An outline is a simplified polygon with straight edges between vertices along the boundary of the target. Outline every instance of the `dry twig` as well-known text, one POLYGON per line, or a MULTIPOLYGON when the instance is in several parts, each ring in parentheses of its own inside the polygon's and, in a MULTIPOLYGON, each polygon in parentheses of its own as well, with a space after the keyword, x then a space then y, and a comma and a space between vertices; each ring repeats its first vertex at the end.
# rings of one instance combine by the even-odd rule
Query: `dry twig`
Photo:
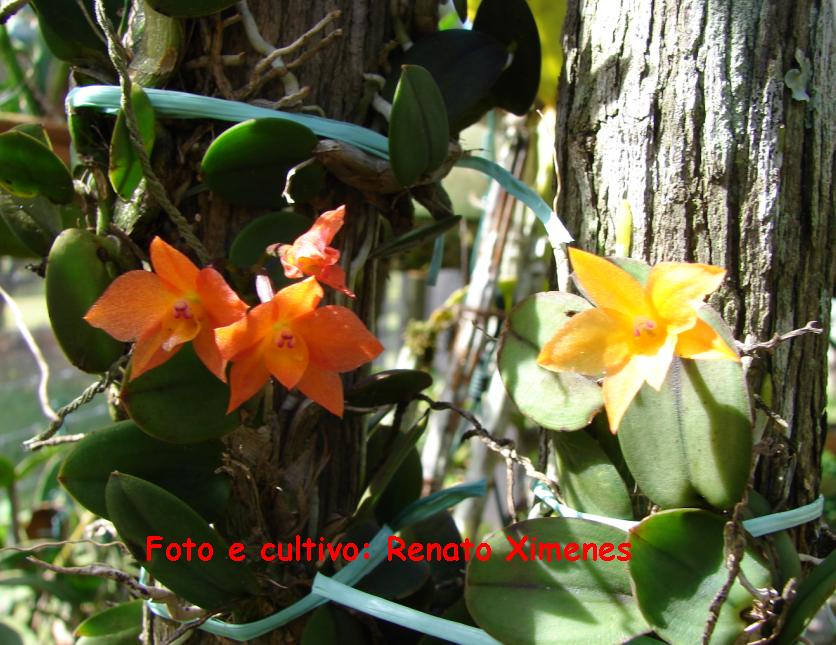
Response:
POLYGON ((759 350, 771 351, 780 344, 788 340, 808 334, 820 334, 824 332, 820 322, 816 321, 810 321, 804 327, 790 331, 784 334, 775 334, 769 341, 750 343, 745 343, 737 342, 737 346, 742 355, 752 355, 759 350))

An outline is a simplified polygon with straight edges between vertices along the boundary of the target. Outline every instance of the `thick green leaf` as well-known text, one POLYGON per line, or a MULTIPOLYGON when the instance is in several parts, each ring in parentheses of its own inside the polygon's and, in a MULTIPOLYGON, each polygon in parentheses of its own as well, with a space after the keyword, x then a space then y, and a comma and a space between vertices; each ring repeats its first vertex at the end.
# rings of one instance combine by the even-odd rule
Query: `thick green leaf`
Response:
POLYGON ((577 432, 555 433, 552 439, 555 450, 557 477, 561 491, 568 505, 579 511, 616 518, 633 520, 633 514, 630 496, 624 481, 602 447, 586 430, 577 432))
POLYGON ((19 258, 36 258, 41 256, 25 244, 16 234, 13 229, 6 221, 0 209, 0 256, 9 256, 19 258))
POLYGON ((0 217, 13 236, 12 245, 15 240, 27 248, 34 257, 46 257, 56 237, 64 227, 74 226, 73 222, 80 217, 80 212, 74 204, 56 205, 44 196, 37 196, 33 198, 22 198, 0 191, 0 217))
POLYGON ((310 158, 318 139, 309 128, 289 120, 281 119, 252 119, 231 127, 214 140, 204 155, 202 167, 206 183, 215 192, 232 203, 258 208, 275 208, 283 206, 285 202, 283 196, 288 170, 310 158))
POLYGON ((232 6, 236 3, 237 0, 147 0, 148 4, 160 13, 174 17, 185 18, 207 16, 232 6))
POLYGON ((526 0, 483 0, 479 6, 473 25, 474 31, 487 33, 502 43, 513 57, 513 61, 501 74, 493 89, 492 93, 498 106, 518 115, 523 115, 530 109, 536 97, 540 82, 541 52, 539 35, 536 22, 526 0))
POLYGON ((461 219, 461 215, 435 221, 427 225, 415 228, 402 235, 389 240, 374 249, 369 255, 369 259, 381 258, 404 252, 414 247, 435 239, 457 225, 461 219))
POLYGON ((142 600, 134 600, 107 609, 88 618, 78 625, 74 634, 78 639, 75 645, 131 645, 136 644, 142 631, 142 609, 144 604, 142 600))
POLYGON ((431 74, 423 67, 416 65, 403 65, 401 77, 394 94, 389 125, 389 153, 392 170, 400 184, 405 187, 415 184, 420 178, 436 170, 447 157, 449 138, 449 126, 443 97, 431 74))
POLYGON ((711 505, 721 509, 731 508, 742 496, 748 479, 752 455, 751 422, 748 393, 740 364, 729 361, 693 360, 674 358, 663 386, 658 393, 645 383, 629 407, 619 427, 618 437, 627 465, 642 491, 656 503, 665 508, 711 505))
POLYGON ((46 145, 37 139, 23 132, 11 130, 0 135, 0 188, 17 197, 33 197, 41 194, 56 203, 65 204, 73 199, 74 193, 71 175, 61 159, 46 145))
MULTIPOLYGON (((124 112, 120 110, 117 117, 110 145, 109 170, 109 178, 115 192, 125 200, 129 200, 143 177, 143 173, 140 163, 130 139, 126 119, 124 112)), ((155 117, 154 110, 146 94, 139 85, 133 84, 131 92, 132 103, 137 123, 146 151, 150 156, 155 140, 155 117)))
MULTIPOLYGON (((73 1, 63 0, 30 0, 38 16, 40 31, 50 51, 58 58, 74 65, 85 66, 109 66, 104 36, 95 21, 94 0, 73 1)), ((124 0, 104 0, 106 12, 112 23, 119 24, 119 13, 125 6, 124 0)))
POLYGON ((409 401, 415 398, 417 394, 430 387, 434 381, 429 373, 420 370, 394 369, 375 373, 359 381, 346 392, 346 400, 350 405, 360 407, 373 407, 389 405, 409 401))
POLYGON ((255 219, 242 229, 235 238, 230 249, 229 258, 233 265, 243 269, 263 267, 267 270, 277 289, 287 285, 291 282, 285 275, 278 257, 267 255, 265 250, 270 245, 280 243, 290 244, 300 235, 310 228, 313 223, 310 219, 292 211, 265 214, 255 219))
POLYGON ((329 603, 318 608, 310 614, 301 636, 301 645, 321 645, 325 643, 338 643, 346 645, 364 645, 369 642, 369 637, 360 621, 355 617, 340 607, 329 603))
POLYGON ((487 541, 491 548, 491 557, 483 562, 472 557, 467 568, 465 597, 469 611, 479 626, 500 641, 517 644, 580 643, 612 644, 619 643, 649 630, 631 593, 627 562, 616 559, 625 557, 618 546, 627 542, 627 534, 609 526, 569 518, 541 518, 517 523, 492 535, 487 541), (602 544, 613 544, 612 551, 605 555, 612 560, 590 559, 545 561, 551 551, 545 550, 540 560, 524 560, 518 555, 506 560, 514 551, 509 538, 518 543, 527 537, 523 550, 528 554, 531 544, 541 548, 559 542, 561 553, 570 542, 580 545, 573 557, 581 556, 585 544, 593 544, 599 556, 602 544))
POLYGON ((126 383, 121 392, 121 399, 131 417, 143 431, 155 438, 172 443, 195 443, 210 440, 232 431, 238 425, 237 413, 226 414, 229 397, 229 387, 212 374, 197 357, 189 342, 172 358, 163 364, 126 383))
MULTIPOLYGON (((427 69, 435 81, 444 99, 451 134, 457 133, 465 127, 477 121, 492 106, 490 94, 506 63, 507 55, 501 43, 488 34, 461 29, 455 29, 434 33, 416 42, 403 56, 399 63, 405 65, 418 65, 427 69)), ((381 94, 389 101, 394 96, 397 76, 392 76, 381 94)))
POLYGON ((131 421, 123 421, 112 426, 89 434, 67 455, 58 476, 61 483, 77 501, 93 512, 107 519, 105 489, 110 473, 117 471, 144 479, 160 486, 184 501, 209 521, 219 519, 229 497, 230 487, 228 477, 214 472, 222 466, 223 445, 219 441, 182 445, 163 442, 143 432, 131 421))
POLYGON ((196 511, 167 491, 147 481, 126 474, 112 473, 106 488, 107 510, 119 534, 139 563, 170 589, 187 600, 203 608, 210 609, 226 605, 242 596, 259 592, 257 580, 244 562, 236 563, 229 559, 227 543, 196 511), (206 561, 199 560, 196 549, 190 562, 184 553, 177 561, 169 561, 162 549, 153 549, 151 560, 146 560, 146 544, 148 536, 161 536, 163 548, 170 543, 184 544, 189 539, 198 545, 208 543, 212 546, 213 557, 206 561))
POLYGON ((803 633, 809 623, 818 611, 836 591, 836 551, 832 551, 822 563, 818 564, 800 584, 790 607, 783 628, 775 641, 776 645, 793 645, 803 633))
POLYGON ((115 276, 115 269, 103 239, 84 229, 67 229, 56 238, 48 257, 45 286, 47 308, 53 332, 63 350, 72 364, 87 372, 96 373, 105 372, 124 352, 126 346, 105 332, 90 325, 82 318, 110 284, 115 276))
POLYGON ((537 365, 536 360, 541 348, 572 315, 591 308, 587 301, 577 296, 560 292, 547 292, 533 295, 525 299, 512 310, 503 329, 498 362, 500 374, 507 391, 522 413, 540 425, 553 430, 576 430, 586 426, 603 405, 601 390, 594 380, 574 373, 556 373, 537 365))
MULTIPOLYGON (((414 446, 406 455, 393 477, 379 498, 375 507, 375 517, 380 524, 386 523, 398 515, 409 504, 420 498, 423 484, 423 474, 420 455, 414 446)), ((374 435, 375 439, 383 434, 379 432, 374 435)))
MULTIPOLYGON (((729 575, 725 566, 723 528, 727 520, 721 516, 698 509, 675 509, 651 515, 630 531, 631 557, 629 568, 637 601, 645 618, 658 634, 673 645, 690 645, 700 642, 712 601, 729 575)), ((730 589, 729 595, 720 612, 711 643, 717 645, 732 644, 741 634, 746 625, 740 613, 753 604, 753 597, 736 581, 730 589)), ((769 571, 750 548, 742 561, 741 570, 755 587, 764 587, 770 584, 769 571)))
MULTIPOLYGON (((464 578, 464 570, 460 561, 433 560, 429 561, 431 576, 434 588, 431 611, 435 614, 438 609, 447 608, 456 603, 460 603, 461 610, 459 616, 447 618, 456 619, 468 616, 462 598, 464 578)), ((424 520, 411 525, 401 530, 400 534, 407 543, 418 543, 424 545, 429 543, 450 544, 461 544, 462 537, 450 512, 444 510, 424 520)), ((460 547, 458 552, 462 562, 464 561, 464 549, 460 547)), ((462 621, 473 626, 473 621, 470 619, 462 621)))
POLYGON ((0 488, 8 489, 13 486, 16 478, 15 471, 15 464, 9 458, 4 455, 0 455, 0 488))

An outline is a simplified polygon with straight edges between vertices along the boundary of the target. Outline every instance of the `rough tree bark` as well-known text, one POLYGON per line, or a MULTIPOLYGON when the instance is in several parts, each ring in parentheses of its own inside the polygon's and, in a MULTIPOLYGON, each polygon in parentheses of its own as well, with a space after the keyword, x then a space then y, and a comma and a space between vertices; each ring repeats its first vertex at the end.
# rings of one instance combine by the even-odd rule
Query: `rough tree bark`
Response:
MULTIPOLYGON (((343 421, 325 413, 317 406, 290 396, 277 384, 272 391, 272 412, 265 413, 266 424, 258 429, 241 427, 225 439, 229 454, 227 469, 233 481, 232 499, 220 530, 230 539, 254 545, 291 539, 296 535, 331 538, 340 533, 357 503, 363 485, 364 435, 359 419, 348 414, 343 421)), ((308 44, 307 48, 338 28, 343 32, 294 71, 301 85, 311 89, 303 105, 319 107, 328 118, 370 125, 363 72, 379 72, 381 55, 392 34, 388 2, 368 0, 249 0, 248 4, 263 39, 277 47, 289 45, 335 9, 342 15, 308 44)), ((186 53, 168 88, 227 98, 245 84, 263 55, 253 51, 240 23, 222 28, 219 15, 188 22, 186 53), (223 68, 224 82, 219 73, 220 65, 190 69, 189 60, 247 52, 246 66, 223 68)), ((223 259, 236 232, 259 213, 231 206, 207 192, 193 198, 183 197, 180 206, 191 219, 213 259, 223 259)), ((200 159, 209 143, 227 124, 186 122, 168 124, 176 153, 166 160, 165 180, 171 194, 182 198, 185 188, 199 184, 200 159)), ((301 565, 273 565, 256 572, 271 577, 275 593, 237 611, 235 621, 251 621, 276 611, 307 593, 313 574, 301 565)), ((343 231, 343 256, 350 259, 365 238, 376 233, 377 219, 360 193, 335 181, 309 214, 347 202, 350 216, 343 231)), ((368 268, 352 309, 374 330, 375 268, 368 268)), ((303 620, 249 642, 258 643, 298 642, 303 620)), ((148 632, 153 642, 166 642, 177 626, 149 615, 148 632)), ((285 94, 281 81, 275 79, 244 100, 278 100, 285 94)), ((204 632, 195 632, 190 642, 227 642, 204 632)), ((221 14, 225 18, 236 15, 233 9, 221 14)))
MULTIPOLYGON (((615 0, 570 0, 564 31, 565 69, 560 82, 556 147, 562 189, 558 210, 582 247, 612 254, 619 208, 626 199, 633 213, 632 256, 653 262, 671 260, 708 262, 729 269, 725 288, 714 300, 740 340, 764 340, 815 320, 823 322, 825 334, 799 338, 755 359, 749 371, 750 384, 789 425, 787 438, 773 421, 765 429, 772 453, 760 457, 755 484, 780 510, 804 504, 818 497, 821 454, 825 439, 826 353, 830 300, 834 278, 834 176, 836 136, 836 73, 832 0, 615 0), (794 94, 784 81, 787 71, 810 71, 801 84, 810 99, 794 94)), ((817 527, 809 525, 798 533, 800 548, 816 552, 817 527)), ((829 548, 819 541, 819 553, 829 548)))

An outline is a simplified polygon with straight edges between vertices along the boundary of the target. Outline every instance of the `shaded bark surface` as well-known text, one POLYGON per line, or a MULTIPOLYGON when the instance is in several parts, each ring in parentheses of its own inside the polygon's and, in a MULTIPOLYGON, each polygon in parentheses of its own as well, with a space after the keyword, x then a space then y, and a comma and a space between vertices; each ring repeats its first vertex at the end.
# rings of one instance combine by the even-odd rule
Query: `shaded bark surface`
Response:
MULTIPOLYGON (((713 300, 741 341, 764 340, 817 319, 826 333, 785 342, 771 354, 761 353, 748 370, 751 386, 789 424, 788 436, 762 413, 758 413, 771 454, 760 455, 755 484, 780 511, 807 503, 818 497, 821 454, 825 439, 826 359, 830 301, 834 279, 834 148, 836 141, 836 67, 834 60, 834 7, 830 0, 642 0, 571 0, 564 29, 565 69, 560 82, 556 149, 562 189, 557 210, 582 247, 602 253, 613 253, 617 218, 623 199, 629 203, 633 217, 632 256, 653 262, 668 260, 707 262, 729 269, 725 286, 713 300), (797 100, 784 81, 786 72, 809 65, 808 100, 797 100)), ((799 531, 800 546, 815 553, 816 524, 799 531)), ((819 542, 818 552, 827 552, 829 545, 819 542)))

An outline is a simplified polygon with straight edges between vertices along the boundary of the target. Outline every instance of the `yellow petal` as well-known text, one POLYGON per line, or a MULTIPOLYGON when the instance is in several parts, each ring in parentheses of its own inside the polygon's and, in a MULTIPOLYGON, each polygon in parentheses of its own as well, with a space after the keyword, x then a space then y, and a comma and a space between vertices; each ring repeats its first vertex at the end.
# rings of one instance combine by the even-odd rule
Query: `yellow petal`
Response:
POLYGON ((633 318, 652 318, 652 312, 644 289, 641 284, 625 271, 606 259, 571 247, 569 253, 576 278, 585 294, 599 307, 614 310, 633 318))
POLYGON ((645 379, 644 367, 641 360, 637 360, 635 356, 615 373, 606 377, 603 384, 603 397, 611 431, 615 434, 626 411, 643 384, 645 379))
POLYGON ((715 291, 723 281, 726 272, 722 268, 704 264, 662 262, 653 267, 648 278, 648 290, 652 303, 660 317, 666 321, 672 332, 676 333, 692 328, 697 318, 695 309, 707 295, 715 291))
POLYGON ((721 359, 739 361, 739 356, 717 333, 710 325, 698 318, 693 328, 679 334, 676 349, 676 354, 684 358, 711 360, 721 359))
POLYGON ((645 381, 658 392, 664 382, 673 357, 677 341, 677 337, 669 333, 663 344, 653 354, 636 356, 637 361, 645 376, 645 381))
POLYGON ((271 339, 269 343, 265 344, 264 359, 264 364, 270 372, 283 386, 289 390, 296 387, 308 367, 309 361, 309 351, 304 339, 300 334, 293 332, 289 327, 276 332, 275 339, 271 339))
POLYGON ((627 359, 630 351, 629 334, 630 330, 625 328, 615 319, 600 309, 590 309, 577 314, 568 320, 544 346, 537 359, 539 365, 557 371, 570 371, 590 375, 595 375, 608 371, 617 371, 627 359))

